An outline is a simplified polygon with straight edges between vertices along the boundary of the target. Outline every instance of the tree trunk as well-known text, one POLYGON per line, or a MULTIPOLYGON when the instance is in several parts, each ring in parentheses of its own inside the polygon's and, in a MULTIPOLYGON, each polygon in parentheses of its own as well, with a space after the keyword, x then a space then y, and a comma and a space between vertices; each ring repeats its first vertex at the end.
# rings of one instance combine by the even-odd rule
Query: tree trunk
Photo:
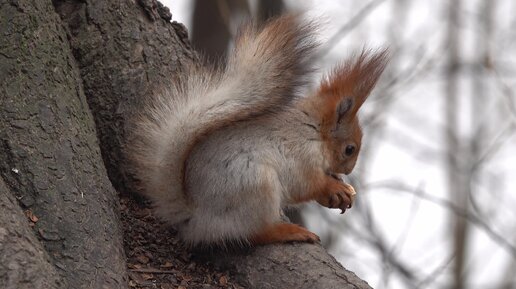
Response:
MULTIPOLYGON (((133 113, 145 98, 172 82, 188 62, 197 60, 196 54, 191 50, 184 27, 176 23, 170 23, 171 13, 155 0, 94 1, 90 0, 11 0, 0 3, 0 92, 0 174, 0 261, 0 283, 15 288, 33 287, 42 288, 127 288, 125 261, 122 250, 117 198, 107 176, 119 192, 134 192, 134 184, 124 171, 122 153, 133 113)), ((244 252, 205 254, 203 260, 227 269, 243 284, 250 288, 370 288, 367 284, 341 266, 318 245, 303 244, 263 246, 244 252)))
POLYGON ((21 209, 18 206, 13 194, 9 190, 1 178, 0 181, 0 282, 4 288, 9 288, 26 289, 30 288, 45 289, 51 289, 64 288, 63 280, 60 278, 52 264, 48 255, 31 231, 21 209))
MULTIPOLYGON (((1 1, 0 8, 0 87, 0 173, 10 192, 31 215, 34 222, 32 235, 28 234, 26 219, 20 219, 20 214, 10 215, 20 226, 15 225, 22 239, 28 239, 27 255, 30 250, 39 254, 38 261, 42 265, 41 270, 52 273, 55 269, 64 281, 63 288, 122 288, 126 286, 125 273, 125 259, 123 254, 116 195, 106 175, 95 134, 95 127, 85 99, 78 69, 70 49, 65 30, 50 0, 1 1), (35 243, 34 235, 38 237, 42 246, 35 243), (41 247, 45 248, 49 258, 41 251, 41 247), (47 266, 48 262, 53 265, 52 271, 47 266)), ((14 226, 8 219, 0 218, 0 225, 2 229, 14 226)), ((15 278, 16 271, 10 270, 2 278, 15 278)), ((48 278, 48 283, 56 285, 55 279, 53 273, 48 278)), ((10 208, 10 212, 17 212, 18 208, 10 208)), ((17 245, 6 250, 15 250, 17 245)), ((34 276, 30 281, 38 281, 34 276)))

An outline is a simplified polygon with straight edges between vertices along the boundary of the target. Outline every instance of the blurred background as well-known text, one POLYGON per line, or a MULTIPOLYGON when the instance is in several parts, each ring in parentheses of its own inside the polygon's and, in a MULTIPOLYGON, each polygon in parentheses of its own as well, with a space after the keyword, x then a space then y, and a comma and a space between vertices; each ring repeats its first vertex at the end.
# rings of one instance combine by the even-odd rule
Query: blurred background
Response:
POLYGON ((236 0, 161 0, 172 12, 174 21, 184 23, 194 46, 213 61, 225 56, 239 23, 251 16, 262 21, 283 11, 309 11, 308 16, 323 23, 321 38, 323 43, 316 62, 322 72, 363 47, 390 47, 392 59, 380 83, 363 108, 360 115, 365 135, 359 162, 349 179, 358 192, 357 205, 343 214, 314 205, 303 206, 296 219, 321 236, 324 246, 347 268, 376 288, 516 288, 516 118, 516 0, 342 0, 338 1, 236 0))

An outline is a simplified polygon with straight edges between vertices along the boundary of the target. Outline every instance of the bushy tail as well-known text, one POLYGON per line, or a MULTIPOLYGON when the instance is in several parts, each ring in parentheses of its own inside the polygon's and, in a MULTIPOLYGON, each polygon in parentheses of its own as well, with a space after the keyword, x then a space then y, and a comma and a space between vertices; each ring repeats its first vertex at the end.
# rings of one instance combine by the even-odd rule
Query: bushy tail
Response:
POLYGON ((297 88, 302 85, 310 68, 309 63, 315 44, 313 37, 314 24, 302 22, 299 15, 286 15, 270 21, 263 28, 259 29, 252 25, 247 25, 242 28, 237 37, 234 49, 229 58, 225 69, 216 71, 202 66, 193 66, 177 80, 173 87, 155 98, 142 115, 138 117, 127 151, 133 172, 141 185, 142 192, 155 202, 158 214, 171 223, 178 223, 189 218, 192 208, 188 199, 183 190, 183 174, 185 161, 194 145, 204 136, 236 121, 248 119, 286 107, 295 97, 297 88))

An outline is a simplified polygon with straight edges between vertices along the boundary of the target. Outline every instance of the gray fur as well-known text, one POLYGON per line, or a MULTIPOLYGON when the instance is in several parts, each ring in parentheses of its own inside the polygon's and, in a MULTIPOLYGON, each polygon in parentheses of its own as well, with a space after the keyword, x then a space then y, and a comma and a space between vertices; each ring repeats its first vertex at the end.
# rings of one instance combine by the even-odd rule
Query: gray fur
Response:
POLYGON ((240 123, 216 132, 195 148, 187 161, 186 180, 186 189, 194 205, 192 217, 180 226, 183 238, 190 243, 223 243, 227 240, 243 240, 257 232, 263 227, 281 221, 280 212, 283 207, 294 204, 295 194, 302 196, 310 191, 310 182, 307 182, 305 173, 320 167, 320 173, 324 174, 325 161, 321 152, 324 148, 315 121, 295 107, 271 117, 256 119, 240 123))

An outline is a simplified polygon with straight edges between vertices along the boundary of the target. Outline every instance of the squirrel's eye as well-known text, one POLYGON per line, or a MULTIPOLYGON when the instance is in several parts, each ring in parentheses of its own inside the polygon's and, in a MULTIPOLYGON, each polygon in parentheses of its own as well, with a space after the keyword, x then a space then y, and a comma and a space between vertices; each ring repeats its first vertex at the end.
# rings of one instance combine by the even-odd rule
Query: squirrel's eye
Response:
POLYGON ((347 145, 345 149, 345 152, 344 152, 347 157, 348 155, 348 157, 353 155, 355 151, 355 146, 353 145, 347 145))

